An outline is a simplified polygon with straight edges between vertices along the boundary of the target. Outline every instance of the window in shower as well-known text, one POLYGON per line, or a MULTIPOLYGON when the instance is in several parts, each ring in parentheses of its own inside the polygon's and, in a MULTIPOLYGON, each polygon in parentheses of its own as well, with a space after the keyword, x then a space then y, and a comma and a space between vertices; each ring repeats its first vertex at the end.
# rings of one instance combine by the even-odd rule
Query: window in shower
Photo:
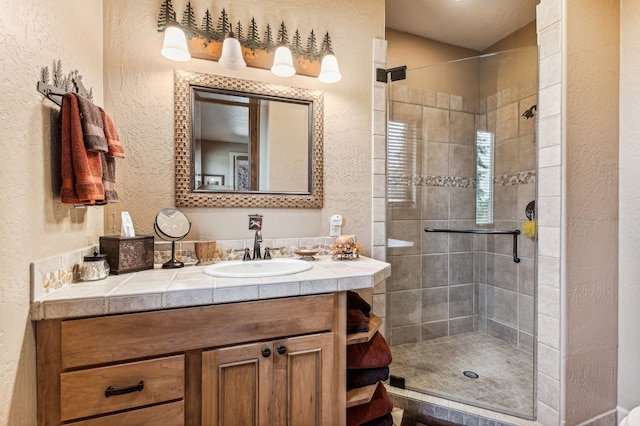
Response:
POLYGON ((416 193, 416 187, 412 182, 416 172, 416 149, 417 147, 415 126, 400 122, 388 121, 387 163, 388 185, 388 202, 395 204, 408 204, 415 203, 416 193))
POLYGON ((493 223, 493 202, 494 188, 493 184, 494 148, 494 138, 493 133, 484 131, 478 131, 476 138, 476 224, 489 224, 493 223))

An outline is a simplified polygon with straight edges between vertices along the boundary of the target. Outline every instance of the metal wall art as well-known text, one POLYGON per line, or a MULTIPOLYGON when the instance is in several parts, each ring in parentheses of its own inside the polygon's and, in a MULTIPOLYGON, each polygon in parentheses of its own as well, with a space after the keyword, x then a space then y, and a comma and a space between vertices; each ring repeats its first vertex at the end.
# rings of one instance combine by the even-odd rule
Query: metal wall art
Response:
MULTIPOLYGON (((289 47, 294 58, 294 65, 297 74, 312 76, 319 76, 323 54, 328 51, 332 51, 331 39, 327 31, 320 41, 317 34, 313 29, 305 37, 297 28, 290 37, 288 29, 283 20, 275 29, 268 23, 262 28, 253 17, 245 26, 239 20, 234 26, 224 7, 216 20, 208 8, 199 19, 189 1, 179 23, 187 38, 187 42, 190 54, 195 58, 218 61, 221 55, 223 42, 228 33, 232 32, 241 44, 243 56, 248 66, 266 69, 270 69, 273 63, 275 50, 283 44, 289 47)), ((161 5, 157 23, 158 32, 164 32, 168 26, 177 22, 176 13, 170 0, 163 0, 161 5)))

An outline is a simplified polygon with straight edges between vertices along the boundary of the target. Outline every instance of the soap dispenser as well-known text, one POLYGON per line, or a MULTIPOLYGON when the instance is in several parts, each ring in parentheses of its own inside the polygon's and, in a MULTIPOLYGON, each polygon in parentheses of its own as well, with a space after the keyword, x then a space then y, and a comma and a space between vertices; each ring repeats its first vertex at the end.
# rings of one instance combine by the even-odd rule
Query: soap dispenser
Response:
POLYGON ((332 237, 336 237, 341 235, 342 225, 342 216, 338 214, 337 214, 330 216, 330 236, 332 237))

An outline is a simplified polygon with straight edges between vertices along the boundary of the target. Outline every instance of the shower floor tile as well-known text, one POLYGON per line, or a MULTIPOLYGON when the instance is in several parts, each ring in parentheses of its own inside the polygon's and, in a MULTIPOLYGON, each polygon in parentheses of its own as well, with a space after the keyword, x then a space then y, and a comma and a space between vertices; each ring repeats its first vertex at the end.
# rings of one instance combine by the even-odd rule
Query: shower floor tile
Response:
POLYGON ((520 416, 531 416, 533 412, 533 392, 534 388, 533 367, 533 356, 498 339, 480 332, 471 332, 414 343, 392 346, 393 363, 389 366, 391 374, 405 378, 405 388, 464 403, 520 416), (469 378, 463 375, 463 371, 472 371, 479 375, 478 379, 469 378))

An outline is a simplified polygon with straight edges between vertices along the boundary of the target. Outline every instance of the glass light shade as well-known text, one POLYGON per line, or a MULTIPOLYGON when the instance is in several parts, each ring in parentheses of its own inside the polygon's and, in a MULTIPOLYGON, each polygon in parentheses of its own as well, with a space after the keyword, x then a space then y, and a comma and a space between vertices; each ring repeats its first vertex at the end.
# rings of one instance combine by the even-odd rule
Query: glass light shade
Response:
POLYGON ((183 31, 178 26, 166 26, 164 38, 164 44, 160 54, 171 60, 178 61, 189 61, 191 58, 187 45, 186 37, 183 31))
POLYGON ((337 59, 334 54, 328 53, 323 56, 320 73, 318 77, 319 80, 324 83, 335 83, 341 80, 341 76, 338 65, 337 59))
POLYGON ((240 43, 232 33, 228 33, 223 43, 221 56, 218 61, 221 66, 228 69, 235 70, 246 68, 246 63, 244 60, 240 43))
POLYGON ((278 76, 283 77, 288 77, 293 76, 296 72, 293 63, 292 54, 289 48, 285 46, 279 46, 276 50, 273 64, 271 69, 272 73, 278 76))

